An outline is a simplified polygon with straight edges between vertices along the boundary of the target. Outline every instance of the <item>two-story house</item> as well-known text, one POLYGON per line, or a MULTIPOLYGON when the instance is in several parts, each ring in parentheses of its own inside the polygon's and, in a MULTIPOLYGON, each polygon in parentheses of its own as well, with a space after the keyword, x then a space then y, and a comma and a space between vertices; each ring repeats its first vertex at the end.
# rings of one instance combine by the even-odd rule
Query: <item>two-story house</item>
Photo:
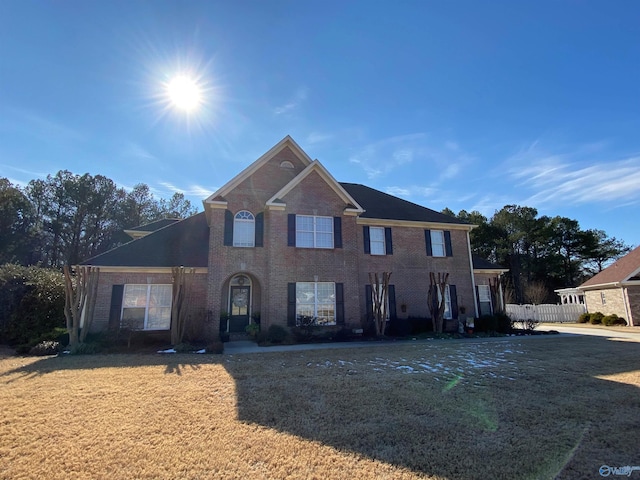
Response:
MULTIPOLYGON (((466 307, 467 315, 478 315, 480 311, 469 238, 473 226, 446 215, 359 184, 337 182, 318 160, 313 160, 288 136, 204 201, 204 212, 180 221, 168 221, 131 230, 133 241, 89 260, 84 264, 100 267, 100 278, 92 328, 97 330, 126 325, 145 330, 169 330, 171 320, 172 267, 181 266, 194 270, 187 300, 192 316, 206 319, 208 335, 217 334, 218 329, 241 333, 259 312, 262 329, 272 325, 295 326, 301 316, 313 317, 319 326, 361 328, 372 311, 372 291, 369 272, 392 272, 388 303, 390 322, 399 317, 429 317, 431 313, 427 300, 431 272, 449 272, 449 285, 445 292, 447 326, 454 329, 461 306, 466 307), (229 315, 227 325, 219 323, 223 312, 229 315)), ((505 271, 484 261, 475 269, 481 284, 505 271)))

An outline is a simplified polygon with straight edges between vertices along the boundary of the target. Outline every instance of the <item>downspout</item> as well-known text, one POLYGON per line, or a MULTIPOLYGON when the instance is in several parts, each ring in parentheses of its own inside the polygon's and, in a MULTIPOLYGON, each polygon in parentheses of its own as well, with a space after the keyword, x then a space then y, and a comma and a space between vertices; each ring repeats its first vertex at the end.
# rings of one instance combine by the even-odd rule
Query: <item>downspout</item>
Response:
POLYGON ((470 266, 471 277, 472 289, 472 295, 474 307, 474 318, 479 318, 478 311, 478 307, 477 300, 475 279, 473 265, 472 253, 470 243, 470 234, 468 229, 466 233, 467 237, 467 241, 468 251, 470 266))

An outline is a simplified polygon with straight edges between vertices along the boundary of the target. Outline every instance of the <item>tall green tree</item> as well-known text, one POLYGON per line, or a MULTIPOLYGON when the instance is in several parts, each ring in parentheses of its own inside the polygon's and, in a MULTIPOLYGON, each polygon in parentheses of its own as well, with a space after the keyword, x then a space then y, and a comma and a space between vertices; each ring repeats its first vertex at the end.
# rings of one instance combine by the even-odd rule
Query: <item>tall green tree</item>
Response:
POLYGON ((0 178, 0 264, 9 262, 30 263, 33 246, 35 218, 33 208, 28 198, 19 187, 14 185, 6 178, 0 178))

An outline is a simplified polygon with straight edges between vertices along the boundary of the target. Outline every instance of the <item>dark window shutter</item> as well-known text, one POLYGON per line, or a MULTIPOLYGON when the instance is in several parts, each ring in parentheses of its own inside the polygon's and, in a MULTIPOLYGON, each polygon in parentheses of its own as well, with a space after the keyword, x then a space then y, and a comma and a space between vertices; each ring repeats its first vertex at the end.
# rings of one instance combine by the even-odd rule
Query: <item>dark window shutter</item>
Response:
POLYGON ((345 325, 344 308, 344 292, 343 283, 335 283, 336 303, 336 325, 345 325))
POLYGON ((389 316, 390 320, 396 320, 397 318, 396 306, 395 285, 388 285, 388 296, 389 316))
POLYGON ((368 226, 363 226, 364 249, 364 254, 370 254, 370 227, 368 226))
POLYGON ((367 322, 372 321, 373 319, 373 298, 372 289, 371 285, 365 285, 365 296, 366 314, 366 318, 367 322))
POLYGON ((340 217, 334 217, 334 248, 342 248, 342 218, 340 217))
POLYGON ((450 298, 451 302, 451 309, 452 317, 453 319, 457 319, 459 315, 458 309, 457 294, 456 286, 454 285, 449 285, 450 298))
POLYGON ((393 253, 392 236, 392 232, 390 227, 386 227, 385 230, 385 251, 386 255, 392 255, 393 253))
POLYGON ((109 320, 108 326, 109 330, 118 330, 120 326, 122 303, 123 299, 124 285, 113 285, 112 290, 110 307, 109 320))
POLYGON ((430 230, 425 230, 425 234, 426 250, 427 256, 432 256, 432 244, 431 239, 430 230))
POLYGON ((288 217, 288 246, 296 246, 296 215, 294 214, 289 214, 288 217))
POLYGON ((287 314, 287 326, 296 326, 296 283, 288 283, 288 291, 287 314))
POLYGON ((450 231, 444 231, 445 246, 446 256, 449 257, 453 256, 452 252, 451 233, 450 231))
POLYGON ((264 229, 264 214, 265 213, 261 212, 256 215, 255 220, 255 247, 263 247, 264 229))
POLYGON ((229 209, 225 210, 224 229, 224 236, 223 245, 228 246, 233 246, 233 235, 234 217, 232 212, 229 209))

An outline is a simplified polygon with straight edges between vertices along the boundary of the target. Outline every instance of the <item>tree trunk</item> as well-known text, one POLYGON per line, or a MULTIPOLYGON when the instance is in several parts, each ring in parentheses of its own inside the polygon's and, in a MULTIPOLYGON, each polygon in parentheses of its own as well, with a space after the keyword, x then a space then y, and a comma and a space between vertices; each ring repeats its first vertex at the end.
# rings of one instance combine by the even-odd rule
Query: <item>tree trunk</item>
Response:
POLYGON ((369 272, 369 280, 372 288, 374 324, 375 324, 376 334, 379 337, 384 335, 387 314, 388 302, 388 290, 391 272, 383 272, 381 280, 378 274, 369 272))
POLYGON ((186 331, 188 315, 187 316, 188 299, 192 289, 191 287, 193 278, 195 272, 195 268, 187 269, 183 267, 172 267, 173 281, 172 303, 171 324, 171 341, 172 345, 177 345, 183 342, 184 336, 186 331))
POLYGON ((68 266, 64 266, 63 270, 65 282, 65 302, 64 313, 66 321, 66 327, 69 334, 69 346, 73 349, 80 343, 84 342, 88 333, 92 322, 96 299, 99 274, 99 268, 87 266, 76 266, 75 271, 75 288, 71 270, 68 266), (84 314, 84 325, 80 329, 84 314))
POLYGON ((430 311, 431 309, 433 328, 435 333, 443 333, 443 317, 446 305, 446 301, 445 297, 446 293, 446 287, 448 284, 449 273, 442 273, 438 272, 437 279, 435 272, 430 272, 430 287, 428 295, 428 300, 430 311))

